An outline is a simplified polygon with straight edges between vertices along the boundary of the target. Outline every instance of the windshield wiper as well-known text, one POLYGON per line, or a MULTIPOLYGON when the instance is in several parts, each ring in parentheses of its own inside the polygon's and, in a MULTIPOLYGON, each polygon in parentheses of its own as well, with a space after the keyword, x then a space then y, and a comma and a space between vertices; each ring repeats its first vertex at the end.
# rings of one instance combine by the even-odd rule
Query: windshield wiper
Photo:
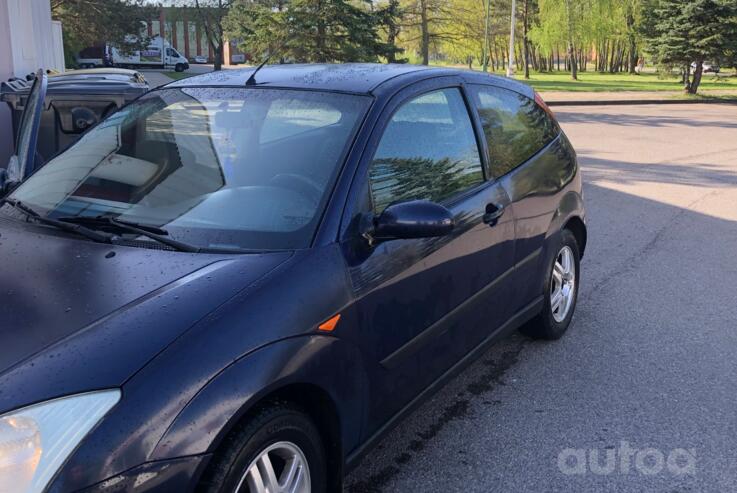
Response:
POLYGON ((72 224, 76 226, 85 225, 99 228, 103 227, 117 229, 115 230, 136 234, 147 237, 172 248, 178 251, 193 253, 199 253, 206 249, 201 248, 187 243, 169 238, 166 230, 153 226, 140 224, 133 222, 122 220, 107 216, 75 216, 59 218, 59 221, 65 224, 72 224))
POLYGON ((0 207, 6 204, 11 206, 23 213, 30 219, 41 224, 52 226, 61 230, 79 234, 97 242, 114 244, 118 244, 122 238, 115 234, 95 230, 101 227, 107 227, 144 236, 166 245, 178 251, 193 253, 221 253, 230 254, 252 252, 237 248, 199 247, 167 237, 168 231, 151 225, 146 225, 104 216, 86 216, 64 217, 57 219, 42 216, 36 211, 19 200, 7 198, 2 198, 0 202, 0 207), (86 226, 93 226, 94 230, 86 226))
POLYGON ((147 224, 139 223, 120 219, 109 216, 97 215, 99 216, 81 216, 63 217, 58 220, 71 223, 85 224, 91 226, 106 226, 118 229, 125 227, 134 227, 158 235, 168 236, 168 231, 159 227, 147 224))
POLYGON ((30 219, 38 223, 55 227, 64 231, 76 233, 86 237, 94 241, 104 243, 112 243, 117 236, 113 234, 100 232, 91 229, 79 224, 73 224, 50 218, 40 215, 39 213, 22 202, 18 200, 9 198, 0 199, 0 206, 7 204, 22 212, 30 219))

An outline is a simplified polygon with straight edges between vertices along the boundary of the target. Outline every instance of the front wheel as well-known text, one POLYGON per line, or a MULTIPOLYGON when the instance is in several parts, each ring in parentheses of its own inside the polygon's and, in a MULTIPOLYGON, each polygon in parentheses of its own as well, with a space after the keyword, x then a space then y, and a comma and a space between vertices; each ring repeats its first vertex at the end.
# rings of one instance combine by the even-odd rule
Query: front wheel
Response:
POLYGON ((179 63, 175 65, 175 72, 183 72, 185 69, 183 64, 179 63))
POLYGON ((262 408, 243 426, 231 435, 213 460, 203 480, 203 490, 212 493, 323 493, 326 488, 326 459, 319 433, 311 419, 297 407, 287 403, 277 402, 262 408))
POLYGON ((580 251, 575 237, 570 230, 565 229, 560 232, 557 239, 550 250, 551 254, 546 260, 545 267, 543 306, 541 312, 521 328, 522 332, 534 338, 553 340, 558 339, 565 333, 570 324, 576 305, 580 275, 580 251))

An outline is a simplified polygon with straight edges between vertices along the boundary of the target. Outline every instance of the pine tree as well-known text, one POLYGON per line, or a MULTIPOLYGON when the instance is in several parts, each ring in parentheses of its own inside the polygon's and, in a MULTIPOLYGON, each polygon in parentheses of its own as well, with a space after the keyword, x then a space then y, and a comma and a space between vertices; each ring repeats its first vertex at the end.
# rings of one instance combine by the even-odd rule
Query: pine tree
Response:
POLYGON ((385 31, 386 45, 386 58, 388 63, 406 63, 407 58, 397 59, 397 55, 404 52, 404 49, 399 47, 397 44, 401 29, 401 21, 403 13, 399 0, 390 0, 385 4, 377 9, 376 14, 379 26, 385 31))
POLYGON ((733 53, 737 47, 737 7, 733 0, 655 0, 646 4, 645 16, 651 16, 646 34, 648 47, 656 60, 660 64, 683 67, 686 93, 696 94, 702 77, 703 65, 704 61, 722 62, 729 53, 733 53), (694 74, 690 75, 691 63, 695 63, 694 74))
POLYGON ((272 62, 285 62, 289 56, 287 44, 290 37, 287 10, 288 2, 284 0, 241 0, 234 4, 224 22, 224 29, 229 38, 239 41, 241 50, 252 55, 255 62, 259 63, 268 56, 272 62))
POLYGON ((378 31, 379 23, 378 15, 371 11, 371 0, 354 1, 340 0, 293 0, 283 4, 281 9, 268 4, 273 2, 241 2, 233 8, 226 23, 228 34, 235 39, 240 39, 245 50, 252 52, 265 48, 268 53, 278 52, 279 59, 300 62, 347 62, 378 61, 379 57, 388 57, 397 50, 380 39, 378 31))

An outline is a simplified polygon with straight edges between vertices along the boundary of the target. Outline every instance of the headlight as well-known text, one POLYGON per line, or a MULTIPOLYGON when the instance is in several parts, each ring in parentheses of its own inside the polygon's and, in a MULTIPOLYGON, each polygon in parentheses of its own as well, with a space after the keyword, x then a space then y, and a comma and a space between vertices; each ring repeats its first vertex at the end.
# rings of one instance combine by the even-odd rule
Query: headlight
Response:
POLYGON ((86 435, 119 400, 121 395, 118 389, 81 394, 57 399, 15 410, 0 416, 0 492, 37 493, 42 492, 62 464, 86 435))

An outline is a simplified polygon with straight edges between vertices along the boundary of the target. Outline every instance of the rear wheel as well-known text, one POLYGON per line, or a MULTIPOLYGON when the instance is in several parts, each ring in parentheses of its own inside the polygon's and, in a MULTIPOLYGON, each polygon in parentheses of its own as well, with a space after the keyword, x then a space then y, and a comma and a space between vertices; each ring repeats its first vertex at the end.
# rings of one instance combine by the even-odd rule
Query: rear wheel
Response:
POLYGON ((322 442, 316 427, 310 418, 297 407, 287 403, 277 402, 262 408, 244 425, 230 436, 214 458, 202 483, 203 491, 223 493, 323 493, 326 488, 326 462, 322 442))
POLYGON ((543 281, 544 293, 543 306, 541 312, 521 328, 522 332, 534 338, 554 340, 559 338, 565 333, 569 326, 576 306, 580 273, 580 251, 575 237, 571 231, 565 229, 560 232, 551 249, 545 264, 545 276, 543 281))

